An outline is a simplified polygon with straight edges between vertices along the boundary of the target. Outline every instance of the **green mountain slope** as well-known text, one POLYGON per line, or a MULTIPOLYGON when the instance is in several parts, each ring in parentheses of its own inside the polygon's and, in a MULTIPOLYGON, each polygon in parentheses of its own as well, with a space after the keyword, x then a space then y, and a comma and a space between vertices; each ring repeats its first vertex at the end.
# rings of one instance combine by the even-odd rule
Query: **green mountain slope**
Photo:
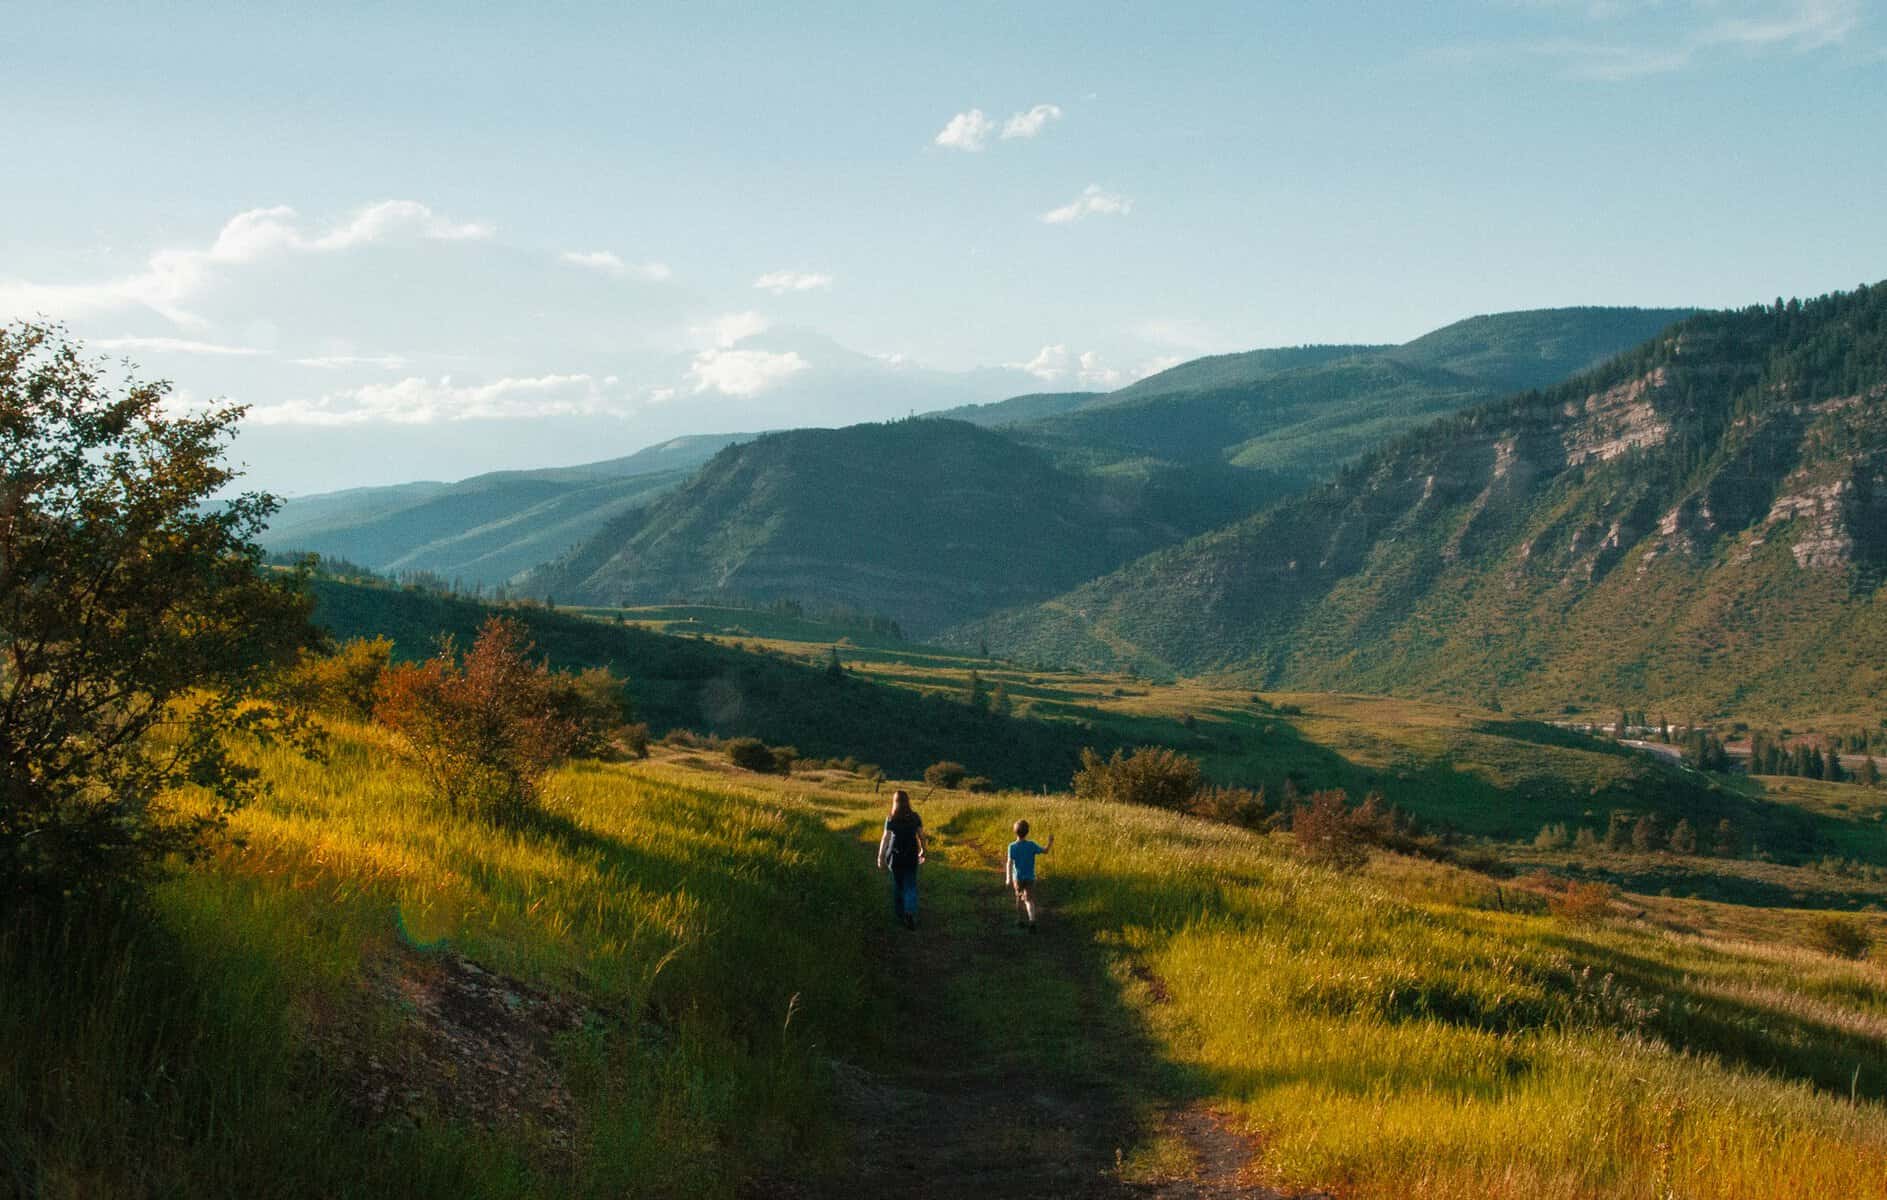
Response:
POLYGON ((674 487, 721 449, 750 435, 711 435, 674 439, 626 457, 571 467, 489 473, 452 484, 429 482, 347 491, 288 500, 261 541, 271 551, 312 552, 361 564, 380 571, 424 570, 471 584, 498 585, 586 540, 612 519, 674 487))
POLYGON ((1567 308, 1495 314, 1462 320, 1401 346, 1310 346, 1200 358, 1057 413, 1015 424, 1013 434, 1069 460, 1090 463, 1147 457, 1176 462, 1218 461, 1273 473, 1280 487, 1302 487, 1327 477, 1337 466, 1436 416, 1480 404, 1510 392, 1560 382, 1650 338, 1693 310, 1613 308, 1567 308))
POLYGON ((1502 698, 1540 711, 1564 704, 1636 702, 1672 706, 1673 714, 1874 711, 1887 701, 1887 613, 1878 593, 1887 559, 1887 284, 1800 305, 1694 317, 1632 353, 1572 382, 1442 419, 1396 441, 1305 496, 1140 561, 1047 603, 956 631, 951 641, 987 641, 1009 654, 1087 665, 1120 664, 1167 672, 1231 671, 1278 686, 1502 698))
POLYGON ((763 602, 781 598, 892 615, 910 632, 939 628, 971 615, 1052 594, 1257 504, 1259 481, 1233 470, 1177 472, 1154 469, 1087 475, 1064 470, 1041 451, 963 422, 921 419, 885 424, 773 434, 722 452, 685 486, 643 510, 622 517, 573 554, 532 574, 526 585, 532 593, 591 605, 725 599, 763 602))

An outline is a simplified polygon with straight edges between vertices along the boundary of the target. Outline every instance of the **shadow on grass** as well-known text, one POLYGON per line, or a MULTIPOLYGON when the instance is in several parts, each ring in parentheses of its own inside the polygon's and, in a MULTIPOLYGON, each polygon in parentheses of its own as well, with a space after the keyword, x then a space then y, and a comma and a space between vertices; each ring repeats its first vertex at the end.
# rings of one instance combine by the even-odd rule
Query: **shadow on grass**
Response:
MULTIPOLYGON (((1728 1064, 1806 1082, 1829 1095, 1887 1100, 1887 1044, 1822 1019, 1709 992, 1694 975, 1679 966, 1568 934, 1543 937, 1543 943, 1561 950, 1576 963, 1610 975, 1611 1006, 1630 1013, 1630 1021, 1678 1049, 1715 1056, 1728 1064)), ((1570 990, 1581 986, 1569 977, 1561 983, 1570 990)))

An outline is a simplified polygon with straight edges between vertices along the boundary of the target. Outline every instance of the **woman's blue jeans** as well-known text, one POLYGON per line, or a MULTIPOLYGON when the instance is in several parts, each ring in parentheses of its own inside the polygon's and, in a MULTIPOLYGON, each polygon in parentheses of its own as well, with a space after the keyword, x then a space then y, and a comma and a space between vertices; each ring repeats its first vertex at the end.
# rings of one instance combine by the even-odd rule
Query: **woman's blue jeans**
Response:
POLYGON ((916 863, 902 865, 894 863, 891 867, 892 900, 894 916, 899 919, 916 916, 918 901, 917 882, 918 868, 916 863))

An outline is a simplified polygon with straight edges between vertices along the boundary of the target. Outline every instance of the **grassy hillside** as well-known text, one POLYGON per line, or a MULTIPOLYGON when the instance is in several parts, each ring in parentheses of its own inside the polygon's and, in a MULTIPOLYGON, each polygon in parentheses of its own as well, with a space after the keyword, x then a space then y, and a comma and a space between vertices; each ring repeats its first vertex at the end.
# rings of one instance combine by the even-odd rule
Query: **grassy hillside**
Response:
MULTIPOLYGON (((952 697, 928 696, 878 685, 852 671, 833 679, 823 653, 807 661, 619 624, 530 607, 504 610, 525 623, 538 650, 556 668, 608 667, 629 679, 638 714, 659 735, 677 727, 722 736, 753 736, 818 757, 856 757, 907 777, 942 759, 951 759, 1003 785, 1030 788, 1065 784, 1086 744, 1115 745, 1113 738, 1076 720, 1025 720, 975 712, 952 697)), ((479 603, 412 590, 315 578, 315 619, 337 638, 389 636, 404 660, 429 656, 442 633, 467 647, 493 609, 479 603)))
POLYGON ((1329 485, 1271 511, 1157 554, 1050 602, 957 631, 953 644, 987 642, 1013 655, 1079 665, 1130 663, 1150 672, 1230 672, 1270 686, 1452 696, 1556 713, 1562 705, 1667 707, 1677 717, 1879 711, 1887 706, 1887 620, 1877 599, 1887 541, 1887 285, 1800 305, 1701 316, 1580 380, 1441 420, 1373 454, 1329 485))
POLYGON ((622 458, 572 467, 496 472, 449 484, 425 483, 355 490, 288 500, 261 541, 277 552, 308 552, 359 563, 382 572, 423 571, 470 584, 496 586, 584 541, 609 521, 675 487, 722 448, 749 435, 719 435, 675 439, 622 458))
POLYGON ((1357 1197, 1693 1197, 1720 1200, 1887 1196, 1887 984, 1878 968, 1801 948, 1813 914, 1754 909, 1722 929, 1710 904, 1665 899, 1652 919, 1546 916, 1541 895, 1436 865, 1384 858, 1352 877, 1302 863, 1285 840, 1159 812, 1033 796, 931 799, 923 810, 934 840, 917 934, 891 928, 871 862, 880 802, 846 779, 768 781, 670 763, 574 766, 554 778, 544 819, 504 833, 439 815, 377 729, 336 725, 325 765, 274 754, 259 759, 276 792, 234 817, 242 841, 160 887, 147 920, 49 930, 11 922, 0 935, 0 1144, 11 1183, 37 1195, 692 1196, 870 1194, 920 1185, 937 1195, 1225 1195, 1254 1183, 1357 1197), (995 881, 1009 821, 1025 815, 1058 840, 1042 865, 1043 929, 1016 930, 995 881))
POLYGON ((922 420, 774 434, 722 452, 679 491, 612 524, 575 553, 531 576, 530 591, 591 604, 649 603, 724 598, 764 601, 784 598, 887 614, 911 631, 941 627, 963 617, 1057 591, 1253 504, 1237 477, 1177 477, 1169 470, 1081 474, 1058 467, 1046 454, 965 422, 922 420))

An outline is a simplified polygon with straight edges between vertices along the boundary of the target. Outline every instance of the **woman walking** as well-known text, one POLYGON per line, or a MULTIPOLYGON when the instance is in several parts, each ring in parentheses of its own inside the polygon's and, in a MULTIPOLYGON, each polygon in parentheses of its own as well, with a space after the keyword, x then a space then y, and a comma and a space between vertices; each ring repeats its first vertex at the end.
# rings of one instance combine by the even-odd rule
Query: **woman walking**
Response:
POLYGON ((921 818, 912 807, 908 793, 901 789, 894 791, 890 813, 886 821, 878 852, 878 866, 891 872, 894 917, 908 929, 916 929, 918 867, 926 858, 921 818))

